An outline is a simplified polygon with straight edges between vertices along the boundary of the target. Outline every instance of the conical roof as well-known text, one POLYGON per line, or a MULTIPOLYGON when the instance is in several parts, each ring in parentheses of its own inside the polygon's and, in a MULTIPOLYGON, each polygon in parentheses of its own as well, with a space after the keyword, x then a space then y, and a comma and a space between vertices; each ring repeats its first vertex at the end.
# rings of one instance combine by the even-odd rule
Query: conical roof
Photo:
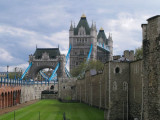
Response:
POLYGON ((103 28, 101 26, 101 30, 100 28, 97 38, 97 42, 98 40, 98 39, 102 38, 105 44, 108 44, 108 40, 106 36, 103 28))
POLYGON ((78 35, 78 31, 81 26, 85 28, 87 36, 88 35, 90 35, 90 28, 85 15, 83 14, 81 17, 81 18, 76 28, 74 28, 74 35, 78 35))

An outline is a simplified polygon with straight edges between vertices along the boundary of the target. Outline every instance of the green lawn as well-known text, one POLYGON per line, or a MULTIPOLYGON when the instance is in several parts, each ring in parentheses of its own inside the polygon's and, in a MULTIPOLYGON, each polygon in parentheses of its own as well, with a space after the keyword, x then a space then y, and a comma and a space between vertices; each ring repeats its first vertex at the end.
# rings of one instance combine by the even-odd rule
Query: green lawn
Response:
MULTIPOLYGON (((15 120, 39 120, 39 111, 40 113, 40 120, 62 120, 63 118, 63 113, 65 112, 67 120, 103 120, 104 118, 104 113, 103 111, 96 108, 91 107, 85 104, 79 103, 62 103, 56 100, 42 100, 38 102, 29 106, 22 108, 18 110, 16 110, 15 115, 15 120)), ((14 120, 14 112, 11 112, 0 116, 0 120, 14 120)))

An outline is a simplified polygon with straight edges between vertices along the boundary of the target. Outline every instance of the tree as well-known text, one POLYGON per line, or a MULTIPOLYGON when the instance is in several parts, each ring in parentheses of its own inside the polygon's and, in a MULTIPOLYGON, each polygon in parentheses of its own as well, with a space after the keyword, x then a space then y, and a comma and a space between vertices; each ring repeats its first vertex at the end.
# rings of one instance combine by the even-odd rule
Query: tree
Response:
POLYGON ((86 61, 84 61, 77 67, 72 70, 71 73, 73 77, 77 77, 78 76, 82 73, 88 70, 92 69, 96 69, 98 71, 102 71, 104 67, 104 64, 101 62, 97 60, 90 60, 87 64, 86 61))
POLYGON ((102 71, 104 67, 104 64, 98 60, 91 60, 89 63, 88 70, 92 69, 96 69, 96 71, 102 71))
POLYGON ((143 49, 144 48, 140 47, 136 49, 135 52, 135 59, 138 60, 142 59, 143 57, 143 49))

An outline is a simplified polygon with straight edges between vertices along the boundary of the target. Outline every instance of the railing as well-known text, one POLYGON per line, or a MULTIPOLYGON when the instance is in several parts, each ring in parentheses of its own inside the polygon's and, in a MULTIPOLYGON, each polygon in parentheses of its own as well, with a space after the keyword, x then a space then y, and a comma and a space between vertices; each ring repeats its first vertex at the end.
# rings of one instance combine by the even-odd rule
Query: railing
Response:
POLYGON ((9 79, 5 78, 2 78, 1 76, 0 81, 0 87, 5 86, 17 86, 32 85, 44 85, 44 84, 46 85, 58 83, 54 81, 47 81, 49 80, 41 81, 35 81, 31 79, 22 80, 18 78, 17 79, 13 79, 7 78, 9 79))

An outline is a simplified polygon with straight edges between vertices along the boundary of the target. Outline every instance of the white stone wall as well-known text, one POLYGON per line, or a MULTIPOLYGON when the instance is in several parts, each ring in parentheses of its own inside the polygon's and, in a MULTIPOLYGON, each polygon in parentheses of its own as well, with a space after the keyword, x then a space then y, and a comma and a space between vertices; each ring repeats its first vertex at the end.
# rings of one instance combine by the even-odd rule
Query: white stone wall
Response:
MULTIPOLYGON (((28 101, 39 99, 41 99, 41 92, 45 90, 49 90, 50 88, 53 84, 49 84, 49 85, 48 87, 48 83, 47 85, 41 85, 43 86, 39 85, 34 85, 22 86, 21 91, 21 103, 24 103, 28 101)), ((58 86, 56 83, 54 89, 56 91, 58 91, 58 86)))

